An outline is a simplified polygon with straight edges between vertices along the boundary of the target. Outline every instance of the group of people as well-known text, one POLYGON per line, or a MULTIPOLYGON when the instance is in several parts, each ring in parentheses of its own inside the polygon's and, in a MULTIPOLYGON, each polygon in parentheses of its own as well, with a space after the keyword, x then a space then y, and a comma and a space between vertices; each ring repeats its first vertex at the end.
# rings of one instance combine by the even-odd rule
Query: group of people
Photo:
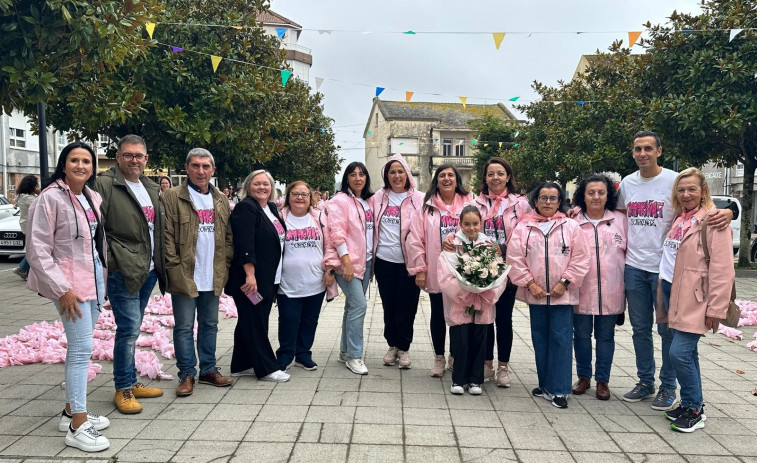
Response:
POLYGON ((532 393, 566 409, 568 394, 584 394, 591 386, 592 364, 591 334, 597 339, 594 372, 597 399, 608 400, 615 325, 622 323, 627 301, 640 382, 622 398, 633 403, 656 394, 651 407, 665 412, 675 430, 692 431, 702 427, 705 419, 696 346, 698 337, 724 317, 734 276, 729 223, 735 211, 715 211, 703 173, 692 168, 677 174, 657 165, 662 149, 657 134, 639 131, 634 138, 633 156, 640 170, 625 178, 616 194, 613 182, 602 174, 582 179, 573 198, 575 209, 564 211, 565 194, 559 183, 543 182, 527 197, 517 193, 512 167, 504 158, 491 158, 483 168, 479 196, 469 194, 453 164, 438 166, 426 194, 419 192, 407 161, 400 155, 391 156, 381 170, 383 188, 374 194, 366 166, 358 161, 347 165, 340 190, 328 203, 304 181, 289 183, 278 208, 272 175, 263 169, 250 173, 243 183, 243 198, 235 202, 209 182, 215 173, 214 155, 202 148, 191 149, 186 158, 187 180, 174 188, 167 177, 156 184, 143 175, 148 159, 145 141, 135 134, 119 139, 115 167, 95 177, 96 155, 88 144, 76 141, 63 148, 53 176, 37 198, 37 183, 26 185, 28 288, 54 302, 67 332, 66 403, 58 424, 67 444, 91 452, 110 446, 100 431, 109 426, 109 419, 86 411, 86 381, 94 327, 107 293, 117 325, 114 349, 114 401, 120 413, 141 413, 140 399, 162 396, 163 390, 139 383, 134 362, 135 346, 147 302, 156 285, 171 295, 175 321, 173 334, 179 380, 176 396, 192 395, 196 382, 224 388, 234 381, 215 366, 219 298, 223 290, 235 300, 238 313, 230 376, 250 375, 266 381, 287 382, 289 365, 317 370, 311 351, 324 298, 334 299, 340 287, 345 297, 339 360, 359 376, 369 373, 363 358, 367 287, 375 274, 384 315, 385 365, 411 369, 410 348, 421 289, 428 292, 431 306, 430 330, 435 356, 430 373, 435 378, 452 369, 454 394, 480 394, 483 381, 491 377, 499 387, 509 387, 515 299, 528 303, 538 382, 532 393), (488 295, 480 317, 464 315, 442 254, 455 252, 463 242, 489 245, 511 265, 508 281, 488 295), (655 390, 652 327, 658 290, 657 322, 663 343, 659 390, 655 390), (275 352, 268 337, 269 318, 274 301, 279 305, 278 348, 275 352), (572 349, 575 353, 578 380, 572 385, 572 349), (447 324, 450 328, 450 356, 445 358, 447 324), (681 386, 680 406, 676 396, 676 378, 681 386), (192 335, 197 318, 196 347, 192 335), (498 366, 493 365, 495 340, 498 366), (702 241, 702 228, 710 230, 702 241))

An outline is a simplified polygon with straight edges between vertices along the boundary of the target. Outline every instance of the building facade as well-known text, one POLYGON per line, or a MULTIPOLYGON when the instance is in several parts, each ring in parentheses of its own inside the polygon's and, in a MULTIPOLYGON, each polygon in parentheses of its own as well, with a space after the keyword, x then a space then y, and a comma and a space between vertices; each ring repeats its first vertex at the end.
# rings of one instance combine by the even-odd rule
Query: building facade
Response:
POLYGON ((460 103, 438 103, 386 101, 375 98, 364 130, 365 148, 365 164, 373 180, 374 190, 384 183, 381 180, 381 168, 390 156, 396 153, 402 154, 406 158, 408 165, 418 182, 418 190, 426 191, 436 168, 443 164, 451 164, 457 167, 462 176, 464 185, 468 188, 473 174, 474 156, 474 132, 469 125, 470 121, 490 115, 517 122, 516 117, 501 103, 493 105, 479 105, 469 104, 464 108, 460 103))
POLYGON ((312 63, 311 49, 302 46, 297 43, 302 30, 302 26, 291 20, 275 12, 269 10, 258 15, 257 19, 261 22, 266 33, 273 36, 278 36, 278 30, 285 29, 281 42, 280 47, 286 51, 286 61, 293 71, 293 76, 305 82, 309 82, 309 74, 312 63))

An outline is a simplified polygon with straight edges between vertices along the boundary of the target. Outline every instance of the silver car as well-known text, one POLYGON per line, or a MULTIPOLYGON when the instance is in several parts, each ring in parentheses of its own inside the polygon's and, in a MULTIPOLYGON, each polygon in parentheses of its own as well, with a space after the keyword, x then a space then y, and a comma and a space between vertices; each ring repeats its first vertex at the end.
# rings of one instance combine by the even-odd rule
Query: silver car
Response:
POLYGON ((14 214, 6 218, 0 219, 0 256, 25 255, 25 235, 22 233, 19 222, 20 216, 20 211, 16 210, 14 214))
POLYGON ((0 220, 11 216, 18 210, 4 195, 0 194, 0 220))

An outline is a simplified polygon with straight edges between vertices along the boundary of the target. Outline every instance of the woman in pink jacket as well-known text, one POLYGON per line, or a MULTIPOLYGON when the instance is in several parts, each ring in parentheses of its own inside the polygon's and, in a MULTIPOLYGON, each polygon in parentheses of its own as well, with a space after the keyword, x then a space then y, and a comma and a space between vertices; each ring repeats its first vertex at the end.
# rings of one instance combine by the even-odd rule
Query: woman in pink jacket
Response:
POLYGON ((389 348, 383 359, 384 365, 392 366, 398 363, 401 369, 410 369, 411 363, 408 351, 413 339, 413 325, 417 311, 420 289, 415 283, 415 277, 408 274, 406 263, 407 254, 405 246, 412 218, 423 205, 423 194, 415 190, 415 181, 405 159, 399 154, 394 154, 381 169, 384 188, 374 194, 368 202, 374 212, 376 223, 376 229, 373 242, 374 270, 384 313, 384 335, 389 348))
MULTIPOLYGON (((483 216, 483 232, 500 246, 503 258, 506 257, 506 242, 516 226, 531 209, 526 197, 516 193, 517 189, 514 182, 512 167, 504 158, 494 157, 487 161, 483 169, 481 191, 474 203, 483 216)), ((517 287, 509 281, 506 288, 496 303, 496 336, 498 367, 495 375, 493 368, 495 331, 492 323, 488 328, 484 372, 485 378, 495 376, 495 382, 498 387, 509 387, 511 383, 509 373, 509 363, 513 339, 512 314, 516 295, 517 287)))
POLYGON ((107 418, 87 411, 87 378, 93 346, 93 333, 105 295, 105 237, 100 211, 101 197, 90 188, 93 184, 96 159, 93 149, 85 143, 75 142, 66 146, 61 152, 57 166, 46 187, 29 209, 27 229, 31 232, 27 235, 27 257, 31 266, 26 288, 53 301, 61 317, 67 338, 67 348, 65 365, 66 403, 58 424, 58 430, 66 433, 65 444, 87 452, 102 451, 109 447, 109 440, 98 432, 111 424, 107 418))
POLYGON ((596 397, 601 400, 610 399, 609 380, 615 347, 614 332, 618 316, 625 310, 624 279, 624 270, 626 249, 627 219, 626 215, 615 210, 616 196, 613 183, 607 176, 594 174, 583 180, 576 189, 573 202, 580 210, 574 218, 579 225, 589 247, 590 261, 589 270, 579 290, 579 303, 574 308, 574 327, 573 338, 578 380, 572 389, 574 395, 583 395, 590 386, 592 371, 592 330, 596 341, 596 397))
POLYGON ((698 344, 701 336, 711 329, 714 333, 727 312, 735 276, 732 254, 732 232, 729 226, 722 230, 707 226, 705 242, 702 235, 702 224, 708 213, 715 209, 704 174, 697 168, 688 168, 678 175, 673 185, 672 204, 677 216, 664 242, 659 275, 664 304, 658 312, 658 323, 667 325, 673 336, 669 351, 669 358, 680 386, 681 403, 676 409, 665 412, 665 416, 672 421, 671 428, 683 432, 691 432, 704 427, 705 420, 700 367, 698 357, 698 344), (707 246, 710 262, 705 257, 703 246, 707 246))
POLYGON ((424 197, 424 205, 414 217, 406 243, 408 273, 416 277, 416 285, 428 292, 431 305, 431 313, 430 328, 435 358, 430 374, 434 377, 442 377, 445 367, 444 352, 445 354, 446 328, 441 290, 437 278, 437 263, 442 247, 442 242, 447 236, 456 232, 459 224, 459 215, 465 205, 473 199, 463 185, 461 175, 452 164, 442 164, 436 171, 431 181, 429 190, 424 197))
POLYGON ((542 396, 558 408, 567 408, 567 395, 571 393, 573 306, 579 303, 578 291, 589 268, 589 257, 588 248, 577 223, 567 218, 561 209, 565 197, 562 189, 557 183, 545 182, 534 190, 530 203, 535 210, 525 216, 515 229, 508 242, 507 262, 513 266, 509 275, 512 282, 518 286, 517 298, 529 304, 531 329, 539 386, 532 391, 533 396, 542 396))
POLYGON ((330 236, 324 264, 335 277, 346 298, 343 319, 339 361, 345 363, 347 368, 355 374, 364 375, 369 373, 363 361, 363 329, 367 303, 365 295, 371 278, 371 265, 373 256, 374 216, 368 201, 372 194, 370 187, 370 177, 364 163, 354 162, 348 165, 343 175, 340 191, 326 205, 328 228, 330 236))

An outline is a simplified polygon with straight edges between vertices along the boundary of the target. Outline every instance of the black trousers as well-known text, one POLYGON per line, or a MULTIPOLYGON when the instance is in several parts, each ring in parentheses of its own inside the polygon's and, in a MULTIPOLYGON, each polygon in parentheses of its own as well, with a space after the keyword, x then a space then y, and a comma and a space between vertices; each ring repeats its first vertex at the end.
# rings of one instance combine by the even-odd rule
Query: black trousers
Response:
POLYGON ((393 263, 376 258, 374 268, 379 292, 382 302, 384 318, 384 335, 389 347, 395 347, 403 351, 408 351, 413 339, 413 325, 418 307, 420 289, 415 283, 415 276, 409 275, 404 263, 393 263))
POLYGON ((471 323, 453 326, 449 327, 450 335, 451 348, 455 353, 454 368, 452 374, 452 382, 459 385, 470 384, 482 384, 484 380, 484 373, 483 369, 484 355, 487 337, 487 325, 475 324, 471 323))
MULTIPOLYGON (((512 348, 513 338, 512 315, 517 291, 517 287, 509 282, 507 287, 495 305, 496 315, 496 340, 498 352, 498 362, 509 362, 512 348)), ((489 324, 487 330, 487 340, 485 356, 485 361, 491 361, 494 357, 494 347, 495 335, 494 324, 489 324)))
MULTIPOLYGON (((443 297, 441 293, 433 294, 430 293, 429 296, 431 309, 430 330, 433 348, 436 355, 444 355, 445 349, 447 327, 444 317, 443 297)), ((454 356, 451 346, 451 354, 454 356)))
POLYGON ((233 296, 238 312, 238 319, 234 334, 234 344, 230 371, 235 374, 253 367, 256 377, 261 378, 281 369, 270 343, 268 335, 269 320, 273 299, 266 299, 255 305, 243 294, 233 296))

